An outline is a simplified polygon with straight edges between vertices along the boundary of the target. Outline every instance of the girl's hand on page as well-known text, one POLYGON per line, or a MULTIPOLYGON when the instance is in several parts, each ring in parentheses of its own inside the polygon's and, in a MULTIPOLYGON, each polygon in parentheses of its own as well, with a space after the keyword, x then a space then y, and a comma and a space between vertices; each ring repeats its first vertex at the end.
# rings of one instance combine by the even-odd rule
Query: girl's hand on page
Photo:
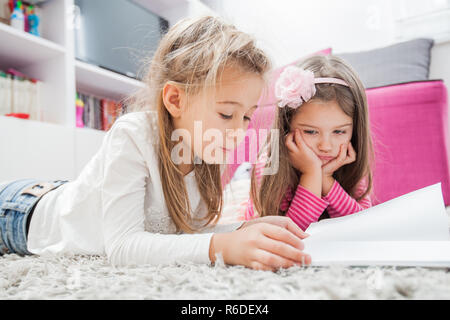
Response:
POLYGON ((317 156, 313 150, 309 147, 303 139, 299 130, 297 128, 295 131, 290 133, 286 135, 285 139, 285 143, 288 150, 289 159, 292 165, 298 170, 304 174, 314 173, 321 170, 322 164, 321 160, 317 156))
POLYGON ((214 234, 211 241, 210 256, 211 261, 215 261, 215 253, 221 253, 225 263, 233 265, 243 265, 249 268, 260 270, 268 270, 275 271, 280 268, 288 268, 297 265, 307 265, 311 263, 311 257, 302 251, 305 248, 300 236, 290 231, 291 226, 284 228, 275 224, 260 222, 262 223, 254 223, 230 233, 222 233, 214 234))
POLYGON ((340 145, 340 151, 337 157, 326 164, 322 168, 322 174, 323 178, 332 177, 333 173, 343 166, 351 163, 356 160, 356 152, 350 142, 340 145))
POLYGON ((284 216, 278 216, 272 215, 274 216, 267 216, 255 218, 246 222, 238 229, 242 229, 254 224, 259 223, 267 223, 279 226, 286 229, 290 231, 296 235, 300 238, 303 239, 309 236, 309 234, 305 233, 298 225, 293 222, 291 218, 284 216))

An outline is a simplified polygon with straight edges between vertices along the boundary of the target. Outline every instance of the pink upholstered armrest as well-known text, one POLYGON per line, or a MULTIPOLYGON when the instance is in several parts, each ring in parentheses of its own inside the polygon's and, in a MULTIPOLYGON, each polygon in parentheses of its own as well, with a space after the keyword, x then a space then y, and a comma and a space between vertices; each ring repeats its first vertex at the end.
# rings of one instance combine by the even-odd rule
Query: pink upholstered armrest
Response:
POLYGON ((442 80, 434 81, 416 82, 377 88, 367 90, 371 126, 376 158, 374 169, 374 204, 384 202, 404 194, 441 181, 445 204, 450 205, 449 139, 447 90, 442 80))

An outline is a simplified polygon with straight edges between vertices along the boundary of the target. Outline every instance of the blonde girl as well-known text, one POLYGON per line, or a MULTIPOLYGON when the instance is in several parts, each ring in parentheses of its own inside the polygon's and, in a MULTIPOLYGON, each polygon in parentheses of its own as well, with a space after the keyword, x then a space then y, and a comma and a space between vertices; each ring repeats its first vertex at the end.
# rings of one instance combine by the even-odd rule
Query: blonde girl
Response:
POLYGON ((246 219, 251 219, 257 216, 280 215, 289 217, 304 231, 310 224, 324 218, 340 217, 358 212, 371 206, 370 192, 372 187, 372 176, 371 165, 373 154, 369 127, 368 108, 364 87, 354 70, 340 58, 333 56, 312 56, 296 65, 285 68, 276 83, 275 93, 278 100, 274 128, 279 130, 279 140, 269 136, 267 145, 262 150, 252 173, 251 197, 246 213, 246 219), (274 174, 262 174, 266 164, 278 160, 278 171, 274 174), (269 148, 270 144, 276 144, 277 148, 269 148), (276 158, 273 150, 278 151, 276 158))
POLYGON ((270 63, 264 52, 257 48, 251 37, 215 17, 203 17, 195 19, 185 19, 174 25, 162 39, 147 68, 144 76, 145 88, 127 101, 129 112, 118 119, 107 133, 99 150, 74 181, 39 181, 34 179, 18 180, 0 185, 0 218, 1 234, 0 249, 2 253, 33 254, 37 255, 64 253, 106 255, 111 263, 117 266, 133 264, 162 264, 175 262, 214 263, 219 253, 227 264, 244 266, 257 269, 270 270, 310 262, 310 257, 304 253, 302 239, 306 236, 290 219, 283 217, 266 217, 251 222, 226 225, 216 225, 222 210, 221 163, 217 160, 232 149, 225 138, 234 141, 234 146, 240 141, 233 135, 225 136, 229 130, 245 130, 263 89, 265 76, 270 67, 270 63), (206 144, 203 137, 212 131, 217 138, 206 144))

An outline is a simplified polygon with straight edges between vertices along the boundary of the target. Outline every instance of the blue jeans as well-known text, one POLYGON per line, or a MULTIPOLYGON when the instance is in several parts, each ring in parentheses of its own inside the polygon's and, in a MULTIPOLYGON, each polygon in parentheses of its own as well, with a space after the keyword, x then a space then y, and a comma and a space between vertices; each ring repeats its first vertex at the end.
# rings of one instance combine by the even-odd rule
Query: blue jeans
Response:
POLYGON ((30 214, 41 197, 46 193, 69 181, 56 180, 43 182, 35 179, 22 179, 9 182, 0 186, 0 255, 7 253, 15 253, 21 255, 32 255, 27 249, 27 220, 30 214))

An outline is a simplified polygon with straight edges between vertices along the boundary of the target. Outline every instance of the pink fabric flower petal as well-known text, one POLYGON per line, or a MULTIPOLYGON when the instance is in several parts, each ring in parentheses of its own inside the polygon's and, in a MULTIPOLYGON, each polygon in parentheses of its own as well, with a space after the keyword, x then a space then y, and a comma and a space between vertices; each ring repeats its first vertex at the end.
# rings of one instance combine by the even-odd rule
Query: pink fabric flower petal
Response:
POLYGON ((294 66, 289 66, 284 69, 276 83, 275 88, 275 96, 279 101, 278 106, 281 107, 288 106, 292 108, 297 108, 304 102, 309 100, 314 96, 316 92, 314 80, 314 75, 311 71, 302 69, 294 66))

